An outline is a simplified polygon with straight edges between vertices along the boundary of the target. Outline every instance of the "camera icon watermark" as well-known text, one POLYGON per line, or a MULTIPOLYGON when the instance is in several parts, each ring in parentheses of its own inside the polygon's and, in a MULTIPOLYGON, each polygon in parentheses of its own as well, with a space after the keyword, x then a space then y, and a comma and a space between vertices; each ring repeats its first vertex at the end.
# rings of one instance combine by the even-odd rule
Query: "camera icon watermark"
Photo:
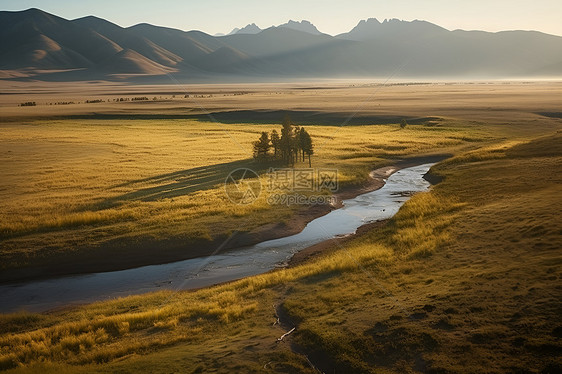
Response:
POLYGON ((256 201, 260 195, 262 190, 261 182, 258 174, 253 170, 246 168, 241 168, 233 171, 229 174, 225 180, 225 191, 227 196, 232 203, 239 205, 247 205, 256 201))
MULTIPOLYGON (((270 168, 265 177, 266 181, 267 203, 271 205, 335 205, 337 200, 333 195, 339 188, 338 169, 290 168, 270 168)), ((263 191, 259 175, 251 169, 242 168, 235 170, 229 174, 225 181, 225 192, 230 201, 238 205, 246 205, 255 202, 263 191)))

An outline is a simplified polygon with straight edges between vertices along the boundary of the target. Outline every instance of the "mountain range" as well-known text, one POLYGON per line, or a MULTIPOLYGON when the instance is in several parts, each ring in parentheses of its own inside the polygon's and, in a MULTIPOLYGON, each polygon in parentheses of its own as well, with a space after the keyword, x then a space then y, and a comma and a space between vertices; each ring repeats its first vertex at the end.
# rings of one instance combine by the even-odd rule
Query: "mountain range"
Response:
MULTIPOLYGON (((283 28, 287 28, 308 33, 315 35, 322 34, 310 21, 305 20, 299 21, 290 20, 286 23, 276 27, 283 28)), ((241 28, 236 28, 231 31, 228 35, 241 34, 257 34, 264 30, 253 23, 241 28)), ((214 36, 223 36, 226 34, 218 34, 214 36)))
POLYGON ((185 31, 145 24, 124 28, 103 19, 92 16, 69 20, 35 9, 16 12, 0 11, 0 74, 15 79, 63 80, 82 79, 168 79, 166 75, 188 80, 255 79, 386 76, 459 78, 556 77, 562 76, 562 37, 531 31, 507 31, 494 33, 479 31, 448 30, 425 21, 378 20, 373 18, 362 21, 348 33, 333 36, 322 33, 308 21, 295 21, 262 30, 254 23, 225 36, 212 36, 199 31, 185 31))

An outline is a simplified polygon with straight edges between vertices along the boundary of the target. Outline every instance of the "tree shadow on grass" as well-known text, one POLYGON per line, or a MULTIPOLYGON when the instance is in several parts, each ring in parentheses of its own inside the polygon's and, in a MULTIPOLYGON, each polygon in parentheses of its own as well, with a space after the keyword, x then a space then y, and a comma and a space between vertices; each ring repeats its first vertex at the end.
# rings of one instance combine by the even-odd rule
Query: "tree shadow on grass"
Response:
POLYGON ((141 179, 129 181, 114 187, 134 187, 139 184, 139 188, 127 193, 107 199, 99 203, 99 208, 106 208, 117 205, 126 201, 154 201, 187 195, 195 192, 212 188, 219 185, 223 184, 230 173, 238 169, 245 168, 252 170, 259 175, 265 172, 271 167, 276 167, 275 163, 259 162, 251 159, 237 161, 206 166, 188 169, 141 179), (140 187, 148 184, 152 187, 140 187))

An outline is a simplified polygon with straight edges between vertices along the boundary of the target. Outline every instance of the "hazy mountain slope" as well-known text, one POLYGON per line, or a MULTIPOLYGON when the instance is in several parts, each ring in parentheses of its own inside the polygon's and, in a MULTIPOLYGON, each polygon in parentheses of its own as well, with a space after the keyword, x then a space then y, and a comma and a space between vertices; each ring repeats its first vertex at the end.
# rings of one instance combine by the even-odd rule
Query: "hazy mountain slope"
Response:
POLYGON ((257 74, 263 76, 269 76, 274 75, 286 77, 304 77, 308 76, 313 77, 342 75, 342 71, 344 75, 358 75, 353 73, 357 68, 355 61, 355 53, 361 48, 357 48, 357 42, 349 41, 332 40, 332 41, 313 44, 307 47, 294 51, 255 58, 251 60, 253 71, 257 74))
POLYGON ((0 37, 2 41, 0 45, 0 66, 7 67, 69 68, 88 67, 122 50, 120 46, 91 29, 81 27, 65 19, 34 9, 20 12, 0 12, 0 37))
POLYGON ((333 37, 326 35, 315 35, 286 28, 280 28, 272 27, 263 31, 258 34, 248 35, 239 34, 221 37, 217 38, 225 44, 250 56, 255 57, 264 57, 302 50, 323 44, 329 43, 335 40, 333 37))
MULTIPOLYGON (((247 29, 256 33, 245 33, 216 37, 197 31, 184 31, 145 24, 124 28, 102 19, 90 16, 71 21, 34 9, 20 12, 0 12, 0 70, 11 71, 31 69, 54 70, 81 69, 80 79, 122 78, 128 75, 161 75, 172 72, 182 79, 202 77, 209 80, 220 79, 228 75, 232 79, 289 77, 358 77, 373 76, 471 78, 493 78, 537 76, 562 76, 562 37, 529 31, 510 31, 495 33, 476 31, 450 31, 425 21, 376 20, 370 19, 362 21, 349 32, 335 37, 320 33, 312 23, 291 21, 286 24, 261 31, 254 25, 247 29)), ((0 74, 18 80, 19 74, 0 74)), ((33 79, 44 79, 42 75, 35 75, 33 79)), ((59 79, 60 74, 45 79, 59 79)))
POLYGON ((82 18, 71 21, 75 24, 94 30, 100 34, 115 42, 125 49, 133 50, 147 58, 152 60, 157 63, 167 66, 173 66, 182 61, 181 57, 158 45, 145 37, 136 35, 121 27, 105 20, 91 16, 82 18))
MULTIPOLYGON (((471 43, 475 50, 480 51, 480 63, 483 69, 504 68, 516 75, 522 75, 531 74, 539 67, 554 65, 562 62, 562 37, 554 36, 538 32, 530 31, 504 31, 506 32, 488 33, 481 34, 481 40, 475 41, 474 35, 470 35, 471 43)), ((459 31, 455 31, 454 35, 461 35, 468 38, 468 35, 472 32, 459 31)), ((466 50, 464 55, 469 55, 470 51, 466 50)))
POLYGON ((521 31, 512 31, 496 33, 477 31, 450 31, 424 21, 415 21, 409 22, 393 20, 380 23, 375 18, 360 22, 350 33, 338 35, 337 39, 357 40, 362 42, 362 51, 355 51, 355 62, 363 69, 367 68, 371 73, 375 73, 382 68, 391 64, 398 66, 404 65, 402 72, 409 75, 424 75, 435 76, 444 75, 503 76, 535 74, 539 67, 553 66, 562 61, 562 38, 537 32, 521 31), (377 52, 384 51, 384 57, 377 56, 377 52), (371 62, 370 68, 364 66, 365 61, 371 62))
POLYGON ((199 31, 192 31, 186 32, 179 30, 145 24, 139 24, 126 29, 139 36, 142 36, 179 56, 186 61, 194 59, 212 52, 220 48, 226 46, 214 37, 199 31))
POLYGON ((225 46, 220 48, 213 52, 192 61, 192 64, 202 70, 224 73, 237 73, 243 71, 247 72, 249 67, 245 66, 250 60, 249 56, 241 52, 230 47, 225 46))
POLYGON ((105 71, 110 74, 131 74, 162 75, 176 71, 175 69, 161 65, 151 60, 137 52, 130 49, 126 49, 110 57, 99 64, 98 68, 105 71))
MULTIPOLYGON (((270 75, 274 74, 317 77, 326 76, 405 76, 452 77, 456 76, 477 77, 493 77, 522 76, 536 74, 542 71, 556 74, 556 70, 562 60, 562 38, 538 33, 516 32, 496 33, 450 32, 420 35, 404 40, 402 35, 397 37, 393 34, 363 41, 337 40, 310 46, 305 49, 265 57, 255 63, 256 68, 261 74, 270 75)), ((562 74, 562 70, 558 70, 558 75, 562 74)))
POLYGON ((0 67, 7 68, 14 68, 29 67, 42 68, 57 67, 60 69, 66 69, 92 66, 92 62, 73 50, 65 49, 59 44, 50 38, 42 34, 38 33, 35 35, 30 35, 19 40, 22 43, 12 48, 2 48, 0 67))

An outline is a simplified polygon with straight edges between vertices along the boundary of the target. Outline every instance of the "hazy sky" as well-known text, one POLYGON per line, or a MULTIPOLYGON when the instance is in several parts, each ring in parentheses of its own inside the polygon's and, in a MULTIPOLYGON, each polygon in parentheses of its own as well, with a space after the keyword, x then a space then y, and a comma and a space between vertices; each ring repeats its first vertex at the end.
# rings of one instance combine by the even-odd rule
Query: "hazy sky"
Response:
POLYGON ((228 32, 235 27, 241 27, 254 22, 262 28, 284 23, 290 19, 298 20, 307 19, 316 25, 321 31, 332 35, 348 31, 356 25, 359 20, 373 17, 382 21, 386 18, 395 18, 407 20, 420 19, 429 21, 449 29, 456 29, 496 31, 517 29, 524 30, 536 30, 562 36, 562 0, 556 0, 150 0, 0 0, 0 10, 20 10, 35 7, 68 19, 72 19, 88 15, 95 15, 123 26, 129 26, 144 22, 186 30, 197 29, 211 34, 228 32))

